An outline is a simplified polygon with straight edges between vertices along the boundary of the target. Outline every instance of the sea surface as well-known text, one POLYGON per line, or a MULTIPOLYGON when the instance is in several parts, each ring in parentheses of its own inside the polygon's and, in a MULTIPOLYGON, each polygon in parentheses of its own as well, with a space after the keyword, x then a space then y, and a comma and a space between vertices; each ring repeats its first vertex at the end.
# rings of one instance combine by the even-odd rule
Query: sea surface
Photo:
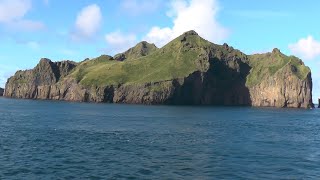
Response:
POLYGON ((76 103, 53 101, 45 101, 23 100, 0 98, 0 179, 140 179, 311 179, 320 179, 320 110, 316 109, 311 110, 238 107, 204 107, 182 106, 151 106, 104 104, 76 103))

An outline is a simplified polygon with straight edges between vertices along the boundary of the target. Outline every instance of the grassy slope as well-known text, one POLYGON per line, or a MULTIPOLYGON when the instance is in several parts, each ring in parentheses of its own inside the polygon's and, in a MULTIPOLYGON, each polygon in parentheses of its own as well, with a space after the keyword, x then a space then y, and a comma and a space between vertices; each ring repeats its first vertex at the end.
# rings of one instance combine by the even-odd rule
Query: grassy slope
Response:
POLYGON ((247 77, 247 81, 246 83, 249 87, 258 84, 266 77, 274 75, 275 73, 279 71, 283 68, 287 66, 292 66, 290 67, 295 68, 292 71, 294 75, 295 75, 300 79, 305 79, 310 71, 309 67, 305 66, 301 60, 293 56, 287 56, 277 51, 272 52, 274 53, 258 54, 248 56, 249 58, 249 63, 252 68, 249 75, 247 77))
MULTIPOLYGON (((103 56, 95 59, 81 62, 69 76, 77 79, 77 81, 86 86, 99 86, 125 84, 136 84, 152 82, 156 82, 178 78, 185 77, 197 70, 198 70, 197 61, 199 55, 203 50, 203 48, 209 48, 213 46, 218 50, 216 56, 221 58, 221 54, 232 53, 241 54, 237 56, 245 59, 245 55, 236 50, 229 52, 221 46, 215 45, 207 41, 196 35, 180 36, 162 48, 146 56, 140 57, 132 61, 124 61, 122 62, 111 60, 111 57, 103 56)), ((248 74, 246 83, 249 87, 260 83, 265 78, 273 75, 287 65, 293 67, 293 73, 301 79, 305 79, 310 70, 296 57, 284 55, 277 50, 271 53, 252 55, 248 56, 248 63, 252 68, 249 75, 248 74)))
POLYGON ((158 49, 154 44, 150 44, 147 42, 144 41, 137 44, 137 45, 131 48, 123 53, 118 54, 113 57, 116 59, 120 56, 123 55, 125 56, 126 60, 133 60, 141 57, 144 56, 148 55, 154 52, 158 49))
POLYGON ((119 84, 134 84, 152 82, 156 82, 166 80, 170 80, 175 78, 184 77, 197 70, 196 63, 197 58, 201 51, 201 47, 211 45, 211 43, 195 35, 190 35, 186 37, 185 41, 181 41, 184 36, 182 35, 168 44, 164 47, 147 56, 139 58, 133 61, 126 61, 122 62, 105 59, 95 59, 83 62, 75 69, 71 76, 75 78, 82 84, 86 86, 116 85, 119 84), (193 46, 192 48, 184 46, 187 42, 193 46))

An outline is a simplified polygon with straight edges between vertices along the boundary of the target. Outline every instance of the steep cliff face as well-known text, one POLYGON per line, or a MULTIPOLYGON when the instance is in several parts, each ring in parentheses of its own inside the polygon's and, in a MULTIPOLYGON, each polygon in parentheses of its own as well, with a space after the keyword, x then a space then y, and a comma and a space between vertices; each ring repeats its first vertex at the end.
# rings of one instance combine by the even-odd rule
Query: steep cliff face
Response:
POLYGON ((52 62, 48 59, 43 58, 35 68, 31 70, 22 71, 18 71, 13 77, 9 78, 6 84, 5 91, 4 95, 8 97, 21 98, 46 99, 49 99, 49 94, 51 94, 51 87, 68 75, 71 70, 76 67, 77 63, 70 61, 56 62, 52 62))
POLYGON ((290 66, 285 66, 281 71, 277 72, 274 76, 268 77, 258 84, 250 88, 250 95, 253 106, 263 106, 286 107, 302 107, 304 108, 313 107, 312 100, 312 86, 311 73, 308 73, 305 79, 302 80, 297 77, 292 75, 293 74, 292 70, 290 66))
MULTIPOLYGON (((47 99, 75 101, 120 103, 141 104, 226 105, 262 106, 275 107, 293 107, 304 108, 313 107, 312 100, 312 83, 310 69, 304 65, 302 61, 293 56, 287 57, 277 49, 270 53, 253 55, 248 56, 226 44, 221 46, 213 44, 199 37, 195 31, 188 31, 162 48, 155 50, 149 50, 150 54, 139 55, 137 61, 131 61, 125 58, 117 61, 117 57, 113 57, 105 55, 95 59, 83 61, 79 64, 70 61, 58 62, 52 62, 47 59, 41 59, 39 63, 33 70, 19 71, 7 81, 5 92, 6 97, 20 98, 47 99)), ((129 52, 136 52, 130 49, 123 56, 133 59, 129 52)), ((144 47, 142 43, 136 47, 144 47)))
POLYGON ((274 49, 271 53, 257 55, 253 55, 248 58, 252 61, 248 64, 252 65, 252 70, 247 78, 247 86, 249 87, 252 104, 254 106, 264 106, 287 107, 313 107, 312 98, 312 83, 311 72, 309 68, 305 66, 301 60, 292 56, 288 57, 281 53, 278 49, 274 49))

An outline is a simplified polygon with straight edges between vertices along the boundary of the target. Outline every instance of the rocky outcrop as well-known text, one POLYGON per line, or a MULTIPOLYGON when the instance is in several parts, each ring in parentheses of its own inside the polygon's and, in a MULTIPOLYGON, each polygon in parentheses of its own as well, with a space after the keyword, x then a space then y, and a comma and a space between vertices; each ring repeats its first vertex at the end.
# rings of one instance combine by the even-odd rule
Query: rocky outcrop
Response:
POLYGON ((309 72, 305 80, 301 80, 297 77, 292 75, 292 70, 290 66, 286 66, 281 71, 277 72, 274 76, 268 77, 263 81, 259 84, 249 89, 252 103, 251 102, 252 106, 262 106, 285 107, 302 107, 304 108, 313 107, 312 98, 312 84, 311 73, 309 72))
POLYGON ((151 44, 145 41, 142 41, 135 46, 124 52, 116 55, 114 57, 115 60, 121 61, 135 59, 145 56, 146 56, 154 52, 158 49, 154 44, 151 44))
MULTIPOLYGON (((198 41, 194 44, 185 40, 192 36, 197 36, 196 32, 190 31, 177 39, 182 42, 181 53, 185 53, 191 48, 196 49, 200 52, 194 61, 196 69, 191 73, 183 77, 144 83, 123 83, 100 85, 84 86, 72 73, 74 69, 77 69, 77 63, 71 61, 53 62, 47 59, 41 59, 38 65, 33 70, 19 71, 12 77, 8 79, 5 90, 5 96, 15 98, 45 99, 90 102, 126 103, 135 104, 205 105, 236 105, 266 107, 287 107, 306 108, 313 107, 312 100, 312 82, 310 69, 305 66, 302 61, 294 57, 288 57, 284 55, 277 49, 270 53, 258 55, 248 56, 233 48, 225 44, 223 46, 213 45, 202 47, 202 43, 198 41), (260 63, 265 62, 265 65, 260 63)), ((103 61, 117 59, 110 56, 102 56, 94 60, 86 60, 82 68, 89 67, 90 63, 94 64, 103 61)), ((158 51, 164 53, 163 48, 158 51)))
POLYGON ((49 95, 55 91, 51 87, 55 86, 58 82, 67 76, 72 69, 76 67, 77 63, 71 61, 53 62, 49 59, 43 58, 35 68, 31 70, 22 71, 18 71, 15 75, 8 79, 5 89, 5 96, 10 97, 19 98, 42 99, 49 99, 49 95))

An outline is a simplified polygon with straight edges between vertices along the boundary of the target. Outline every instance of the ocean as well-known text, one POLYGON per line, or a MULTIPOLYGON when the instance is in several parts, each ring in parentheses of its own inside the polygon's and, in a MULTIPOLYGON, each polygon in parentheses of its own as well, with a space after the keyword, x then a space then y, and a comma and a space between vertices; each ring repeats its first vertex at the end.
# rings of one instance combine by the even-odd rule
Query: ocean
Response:
POLYGON ((78 103, 55 101, 45 101, 23 100, 0 98, 0 179, 140 179, 311 179, 320 179, 320 109, 285 109, 242 107, 178 106, 155 106, 108 104, 78 103))

